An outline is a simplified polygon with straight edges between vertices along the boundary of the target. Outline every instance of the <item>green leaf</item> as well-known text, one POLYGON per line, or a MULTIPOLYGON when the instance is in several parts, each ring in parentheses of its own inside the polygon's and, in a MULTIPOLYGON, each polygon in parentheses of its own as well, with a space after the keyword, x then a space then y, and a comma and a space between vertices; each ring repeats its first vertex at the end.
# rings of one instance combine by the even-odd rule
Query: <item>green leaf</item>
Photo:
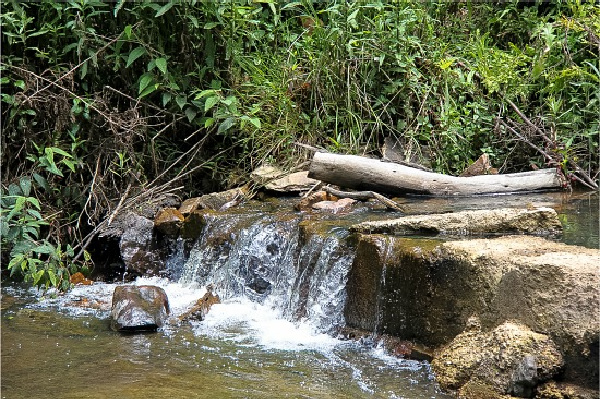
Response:
POLYGON ((69 158, 73 158, 73 156, 65 151, 59 148, 53 147, 51 147, 51 148, 53 152, 64 156, 69 158))
POLYGON ((28 197, 30 193, 32 185, 32 182, 31 178, 27 177, 22 177, 19 184, 24 196, 28 197))
POLYGON ((27 197, 25 200, 33 205, 39 210, 41 210, 40 204, 36 197, 27 197))
POLYGON ((215 123, 215 119, 209 117, 208 119, 207 117, 204 123, 204 127, 207 128, 211 127, 215 123))
POLYGON ((216 134, 220 134, 225 132, 235 125, 236 121, 237 120, 233 117, 227 117, 219 126, 216 134))
POLYGON ((132 50, 128 57, 126 68, 127 68, 138 58, 147 53, 144 47, 140 46, 139 46, 132 50))
POLYGON ((40 245, 33 248, 33 252, 41 254, 50 254, 56 251, 56 248, 53 246, 49 244, 42 244, 44 245, 40 245))
POLYGON ((204 90, 197 94, 196 93, 195 99, 197 100, 202 98, 208 95, 212 95, 216 94, 216 90, 214 89, 207 89, 209 90, 204 90))
POLYGON ((149 85, 154 79, 152 75, 153 74, 148 73, 146 74, 145 74, 141 77, 139 85, 139 94, 141 94, 149 85))
POLYGON ((158 10, 155 16, 155 18, 164 15, 171 7, 172 9, 173 4, 174 3, 170 2, 166 4, 158 10))
POLYGON ((70 244, 67 244, 67 247, 66 252, 69 257, 74 257, 74 255, 75 257, 74 250, 70 244))
POLYGON ((259 118, 258 117, 257 117, 250 118, 249 122, 257 128, 260 129, 261 127, 261 123, 259 118))
POLYGON ((190 124, 195 117, 197 113, 192 107, 187 107, 184 112, 187 117, 190 124))
POLYGON ((159 86, 159 85, 157 82, 156 84, 148 86, 142 93, 140 93, 139 97, 142 98, 148 95, 156 90, 159 86))
POLYGON ((83 79, 84 79, 87 74, 88 68, 88 62, 86 61, 82 64, 80 72, 80 78, 83 79))
POLYGON ((165 58, 161 57, 162 58, 157 58, 155 61, 156 65, 160 71, 164 74, 168 73, 167 72, 167 62, 165 58))
POLYGON ((57 285, 57 277, 53 270, 47 270, 50 281, 53 287, 57 285))
POLYGON ((165 106, 170 102, 172 97, 171 93, 167 92, 166 92, 162 94, 162 105, 165 106))
POLYGON ((218 24, 215 22, 208 22, 204 25, 204 29, 210 30, 211 29, 215 28, 218 24))
POLYGON ((14 86, 23 90, 25 89, 25 82, 22 80, 17 80, 13 83, 14 85, 14 86))
POLYGON ((179 105, 180 109, 184 109, 183 108, 187 103, 187 95, 179 95, 177 96, 176 97, 176 103, 179 105))
POLYGON ((50 188, 48 184, 46 179, 42 176, 36 173, 34 173, 33 176, 34 179, 39 186, 48 191, 50 190, 50 188))
POLYGON ((75 163, 70 160, 64 159, 60 162, 66 165, 72 172, 75 172, 75 163))
POLYGON ((41 269, 40 268, 33 276, 33 285, 38 285, 38 284, 40 280, 43 276, 45 274, 45 270, 41 269))
POLYGON ((29 214, 39 220, 43 219, 41 214, 36 210, 32 209, 28 209, 27 212, 29 214))
POLYGON ((219 102, 219 100, 220 100, 218 96, 213 96, 206 99, 204 107, 204 112, 206 112, 219 102))
POLYGON ((125 27, 123 31, 127 39, 130 39, 132 34, 132 27, 133 26, 129 25, 125 27))
POLYGON ((63 173, 61 171, 57 166, 56 163, 52 162, 46 169, 48 172, 61 177, 64 177, 63 173))

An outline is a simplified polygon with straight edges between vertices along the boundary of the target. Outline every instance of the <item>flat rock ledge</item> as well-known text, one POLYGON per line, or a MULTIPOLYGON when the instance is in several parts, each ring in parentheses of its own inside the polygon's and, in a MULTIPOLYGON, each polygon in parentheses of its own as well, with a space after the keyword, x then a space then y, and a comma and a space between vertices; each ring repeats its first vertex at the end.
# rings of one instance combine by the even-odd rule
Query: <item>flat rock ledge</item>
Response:
POLYGON ((396 219, 360 223, 349 228, 353 232, 372 234, 391 234, 395 235, 438 234, 468 235, 491 234, 520 234, 553 235, 562 233, 562 226, 555 210, 550 208, 524 209, 505 208, 501 209, 465 211, 443 214, 415 215, 407 216, 396 219))
POLYGON ((448 344, 463 331, 470 317, 478 316, 483 331, 489 331, 507 321, 523 324, 533 331, 547 335, 559 347, 565 363, 563 380, 584 386, 597 385, 600 324, 599 311, 600 299, 599 250, 562 244, 542 237, 516 235, 494 238, 482 238, 443 242, 440 238, 429 239, 383 235, 359 234, 357 238, 357 253, 348 275, 347 300, 344 315, 348 327, 392 335, 404 340, 414 340, 433 348, 448 344))

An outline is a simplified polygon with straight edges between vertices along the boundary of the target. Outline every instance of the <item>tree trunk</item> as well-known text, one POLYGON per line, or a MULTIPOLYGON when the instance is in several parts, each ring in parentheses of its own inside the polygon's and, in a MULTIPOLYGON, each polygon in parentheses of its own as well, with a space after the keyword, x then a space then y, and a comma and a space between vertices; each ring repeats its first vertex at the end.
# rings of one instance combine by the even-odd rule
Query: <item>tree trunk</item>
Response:
POLYGON ((394 163, 390 163, 358 156, 316 152, 310 166, 309 177, 342 187, 363 190, 371 190, 395 195, 399 195, 408 193, 443 196, 452 195, 469 195, 541 190, 546 189, 561 189, 563 181, 554 168, 542 169, 536 171, 501 175, 485 175, 465 177, 458 177, 428 172, 394 163))

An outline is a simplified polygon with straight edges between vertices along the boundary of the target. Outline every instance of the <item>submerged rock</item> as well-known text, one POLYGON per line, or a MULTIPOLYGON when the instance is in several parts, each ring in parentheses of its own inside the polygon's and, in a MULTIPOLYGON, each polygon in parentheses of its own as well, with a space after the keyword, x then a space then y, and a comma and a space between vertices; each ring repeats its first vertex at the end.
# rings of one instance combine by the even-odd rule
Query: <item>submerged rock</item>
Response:
MULTIPOLYGON (((480 390, 484 387, 498 394, 520 397, 532 397, 538 384, 554 377, 561 371, 564 363, 559 349, 547 335, 535 333, 524 325, 510 322, 506 322, 489 332, 469 331, 460 334, 437 354, 432 362, 437 381, 443 389, 462 390, 463 386, 467 392, 476 388, 480 390)), ((464 394, 459 396, 470 397, 464 394)))
POLYGON ((442 214, 417 215, 407 216, 396 219, 360 223, 352 227, 351 231, 364 233, 405 235, 426 234, 517 234, 521 233, 543 235, 550 235, 562 232, 562 226, 555 210, 550 208, 526 209, 519 209, 507 208, 503 209, 464 211, 442 214))
POLYGON ((155 331, 164 325, 167 319, 169 312, 169 306, 167 296, 164 290, 159 287, 146 285, 138 286, 129 285, 116 287, 112 297, 111 318, 111 329, 123 332, 150 331, 155 331))
POLYGON ((201 321, 205 319, 206 315, 209 311, 212 306, 220 303, 220 299, 218 295, 213 294, 211 286, 208 287, 208 292, 193 305, 192 308, 180 316, 179 320, 196 320, 201 321))

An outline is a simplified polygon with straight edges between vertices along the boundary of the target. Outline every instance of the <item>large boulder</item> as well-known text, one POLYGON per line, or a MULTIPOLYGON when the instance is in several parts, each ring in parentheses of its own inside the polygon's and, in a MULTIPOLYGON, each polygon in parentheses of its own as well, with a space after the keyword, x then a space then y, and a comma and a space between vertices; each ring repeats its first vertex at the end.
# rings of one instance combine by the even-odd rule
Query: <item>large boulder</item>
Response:
POLYGON ((122 332, 155 331, 164 325, 169 314, 169 308, 168 299, 164 289, 155 286, 143 285, 139 286, 127 285, 125 286, 116 286, 112 299, 112 305, 110 314, 111 320, 111 329, 122 332))
POLYGON ((600 250, 566 245, 539 237, 523 236, 510 236, 491 239, 478 239, 444 242, 440 240, 393 237, 381 235, 358 235, 357 253, 348 275, 345 317, 349 327, 389 334, 408 340, 416 340, 433 347, 446 344, 462 331, 469 317, 478 314, 483 330, 487 331, 508 320, 522 323, 532 330, 546 334, 558 345, 565 358, 565 378, 590 384, 598 379, 598 345, 600 330, 600 321, 598 317, 600 277, 597 272, 600 259, 600 250))
POLYGON ((491 392, 487 397, 497 394, 528 398, 533 396, 537 385, 551 379, 560 372, 564 364, 562 356, 556 345, 547 335, 535 333, 523 324, 506 322, 489 332, 482 332, 475 328, 462 333, 456 337, 437 354, 432 362, 432 366, 437 381, 443 389, 459 390, 465 398, 470 396, 466 393, 475 389, 480 391, 487 390, 491 392))
POLYGON ((154 234, 153 236, 154 225, 153 221, 133 212, 129 212, 121 218, 120 223, 124 224, 123 232, 120 238, 119 245, 122 259, 125 265, 126 271, 133 275, 152 275, 157 274, 162 267, 162 263, 159 255, 154 249, 154 234))

